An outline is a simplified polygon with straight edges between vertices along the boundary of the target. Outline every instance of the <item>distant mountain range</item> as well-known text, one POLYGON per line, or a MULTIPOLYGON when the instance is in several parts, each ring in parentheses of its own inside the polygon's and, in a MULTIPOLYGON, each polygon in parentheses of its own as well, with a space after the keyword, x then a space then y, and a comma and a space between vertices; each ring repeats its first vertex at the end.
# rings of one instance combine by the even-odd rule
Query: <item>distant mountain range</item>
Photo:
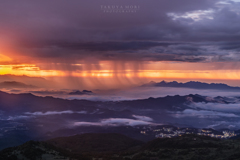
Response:
POLYGON ((50 96, 42 97, 36 96, 30 93, 15 94, 11 94, 4 92, 0 91, 0 110, 6 112, 6 114, 11 112, 15 113, 30 112, 35 112, 37 111, 46 112, 50 110, 55 111, 64 111, 69 110, 76 111, 80 111, 84 110, 90 113, 97 109, 106 113, 106 109, 114 110, 119 111, 126 109, 167 109, 171 110, 172 106, 181 105, 191 101, 188 100, 190 97, 192 102, 202 102, 209 103, 207 102, 216 103, 221 100, 221 103, 228 103, 221 99, 221 97, 215 97, 218 99, 207 100, 205 96, 203 96, 196 94, 195 95, 191 94, 183 96, 179 96, 179 95, 154 98, 151 97, 147 99, 128 100, 122 101, 106 101, 108 102, 101 101, 79 100, 71 100, 56 98, 50 96))
POLYGON ((21 76, 19 76, 7 74, 5 75, 0 75, 0 82, 18 82, 30 85, 34 85, 35 87, 35 85, 39 87, 52 87, 56 85, 56 84, 49 80, 47 80, 41 77, 31 77, 23 75, 21 76))
POLYGON ((91 91, 85 90, 81 91, 77 90, 77 91, 70 92, 69 95, 89 95, 94 93, 91 91))
POLYGON ((202 89, 210 89, 225 90, 229 90, 240 91, 240 87, 238 87, 228 86, 227 84, 219 83, 207 83, 192 81, 184 83, 176 82, 178 81, 168 82, 165 81, 157 82, 152 81, 146 84, 142 85, 142 87, 168 87, 185 88, 202 89))
POLYGON ((24 84, 24 83, 13 81, 5 81, 0 83, 0 88, 38 88, 36 86, 24 84))
MULTIPOLYGON (((143 139, 149 139, 142 136, 146 136, 140 133, 141 130, 134 128, 142 125, 169 124, 173 124, 179 126, 183 126, 205 127, 212 123, 215 113, 210 110, 213 108, 198 108, 202 106, 195 108, 194 104, 199 104, 204 106, 208 104, 220 104, 222 105, 235 103, 230 99, 223 97, 208 97, 195 94, 196 95, 191 94, 183 96, 178 95, 155 98, 119 101, 101 101, 79 100, 71 100, 56 98, 49 96, 44 97, 36 96, 30 93, 20 94, 11 94, 0 91, 0 149, 21 144, 32 139, 39 139, 44 140, 48 138, 52 138, 66 136, 70 136, 75 134, 103 132, 121 133, 130 137, 143 140, 143 139), (204 123, 199 123, 199 114, 206 114, 211 118, 204 118, 204 123)), ((238 113, 234 114, 228 114, 224 112, 221 118, 222 112, 217 112, 217 117, 219 121, 228 121, 233 116, 239 123, 238 113)), ((240 98, 235 97, 237 102, 240 98)), ((229 125, 227 123, 224 127, 229 125)))

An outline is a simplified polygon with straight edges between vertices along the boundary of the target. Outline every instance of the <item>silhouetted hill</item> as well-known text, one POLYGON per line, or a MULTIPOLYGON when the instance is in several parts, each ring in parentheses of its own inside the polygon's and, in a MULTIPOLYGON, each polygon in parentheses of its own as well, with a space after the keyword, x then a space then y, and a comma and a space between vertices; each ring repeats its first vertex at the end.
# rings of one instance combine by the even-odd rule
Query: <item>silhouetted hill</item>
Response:
POLYGON ((78 135, 70 137, 65 137, 57 138, 44 142, 30 141, 22 145, 5 149, 0 152, 0 159, 7 160, 16 160, 29 159, 33 160, 42 159, 60 159, 64 160, 71 159, 82 160, 95 159, 110 160, 114 159, 119 160, 191 160, 223 160, 228 159, 234 160, 239 158, 240 140, 222 140, 209 137, 194 135, 184 135, 179 137, 156 139, 145 144, 122 135, 114 134, 85 134, 83 135, 78 135), (134 146, 140 146, 133 149, 131 148, 134 146))
MULTIPOLYGON (((117 106, 123 106, 127 108, 131 108, 150 109, 174 109, 173 107, 178 105, 179 106, 183 107, 182 109, 184 109, 183 103, 184 104, 185 104, 193 102, 203 102, 207 103, 210 101, 206 100, 206 97, 196 94, 195 95, 191 94, 184 96, 174 95, 176 96, 170 96, 155 98, 149 97, 151 98, 146 99, 132 100, 126 101, 112 102, 112 105, 117 106)), ((213 103, 218 101, 212 100, 212 104, 213 103)), ((225 103, 224 100, 223 103, 225 103)), ((108 105, 110 105, 109 103, 108 105)))
POLYGON ((240 143, 236 141, 230 140, 222 140, 214 138, 204 136, 192 135, 181 135, 183 136, 172 138, 168 138, 156 139, 151 141, 146 144, 136 153, 134 155, 131 159, 134 160, 142 160, 146 159, 163 160, 169 159, 170 160, 207 160, 211 159, 212 160, 239 159, 239 147, 240 143))
POLYGON ((93 94, 93 92, 91 91, 85 90, 81 91, 77 90, 78 91, 70 92, 69 95, 86 95, 93 94))
POLYGON ((64 137, 56 138, 46 141, 46 142, 58 147, 67 149, 77 153, 88 152, 112 152, 121 151, 125 150, 142 145, 144 143, 141 141, 137 140, 127 137, 127 136, 115 133, 86 133, 88 134, 77 135, 68 137, 64 137))
POLYGON ((67 150, 63 148, 58 148, 50 144, 43 142, 33 141, 29 141, 19 146, 9 148, 3 149, 5 150, 0 151, 0 159, 3 160, 49 160, 55 159, 68 160, 73 158, 79 160, 89 160, 91 159, 86 156, 84 156, 80 153, 76 154, 73 154, 67 150))
MULTIPOLYGON (((83 107, 85 106, 94 106, 97 102, 85 100, 69 100, 51 97, 51 96, 42 97, 36 96, 30 93, 18 94, 9 94, 5 92, 0 91, 0 109, 2 110, 18 112, 23 111, 27 112, 36 111, 43 111, 43 112, 51 110, 66 110, 71 109, 75 110, 76 108, 81 109, 85 108, 83 107)), ((88 108, 91 109, 90 107, 88 108)))
POLYGON ((8 74, 4 74, 6 75, 0 75, 0 82, 13 81, 22 83, 30 85, 35 85, 33 86, 37 85, 39 87, 52 87, 56 84, 51 81, 45 79, 41 77, 31 77, 24 75, 20 76, 8 74))
POLYGON ((24 84, 24 83, 13 81, 4 81, 6 82, 1 82, 0 84, 0 88, 38 88, 36 86, 24 84))
MULTIPOLYGON (((18 112, 22 111, 29 112, 40 111, 45 112, 51 110, 51 111, 72 110, 81 110, 83 109, 91 111, 98 108, 113 108, 111 107, 117 108, 121 107, 122 109, 125 108, 129 109, 130 108, 140 108, 157 109, 155 108, 162 109, 171 109, 172 106, 181 105, 187 102, 203 102, 208 103, 209 101, 203 96, 195 94, 195 95, 192 94, 184 96, 180 96, 178 95, 174 96, 170 96, 155 98, 142 99, 136 100, 120 101, 116 102, 112 101, 106 102, 99 101, 79 100, 71 100, 56 98, 50 96, 42 97, 36 96, 30 93, 18 94, 9 94, 5 92, 0 91, 0 109, 4 111, 11 111, 18 112)), ((212 100, 212 104, 213 103, 218 101, 212 100)))
POLYGON ((170 139, 165 138, 161 138, 155 139, 147 143, 142 149, 143 150, 150 150, 148 151, 164 148, 180 148, 184 149, 189 148, 202 148, 206 147, 206 146, 210 148, 219 147, 219 143, 215 143, 221 141, 220 139, 214 138, 207 136, 189 135, 183 135, 179 137, 169 138, 170 139))
POLYGON ((142 141, 147 142, 150 140, 156 139, 154 134, 147 134, 149 135, 141 134, 141 132, 139 131, 143 130, 143 126, 134 127, 130 126, 78 126, 80 127, 70 128, 66 128, 54 131, 55 132, 48 132, 46 136, 48 140, 49 139, 53 139, 55 137, 65 137, 70 135, 88 133, 118 133, 124 135, 128 137, 142 141))
POLYGON ((210 89, 225 90, 229 90, 240 91, 240 87, 235 87, 229 86, 225 84, 221 83, 207 83, 192 81, 184 83, 180 83, 176 81, 170 82, 162 81, 158 83, 152 81, 150 82, 141 86, 146 87, 168 87, 185 88, 202 89, 210 89))

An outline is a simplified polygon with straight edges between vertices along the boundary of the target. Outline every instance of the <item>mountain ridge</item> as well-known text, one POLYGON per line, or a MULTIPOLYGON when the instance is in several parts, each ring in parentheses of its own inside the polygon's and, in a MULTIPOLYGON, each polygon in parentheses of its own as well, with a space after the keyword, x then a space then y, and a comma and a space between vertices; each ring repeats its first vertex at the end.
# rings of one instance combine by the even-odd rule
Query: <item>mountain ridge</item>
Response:
POLYGON ((191 81, 184 83, 179 82, 175 81, 169 82, 164 81, 158 82, 151 81, 151 82, 144 84, 140 87, 168 87, 185 88, 202 89, 210 89, 225 90, 229 90, 240 91, 240 87, 235 86, 237 87, 230 86, 226 84, 222 83, 207 83, 195 81, 191 81))
POLYGON ((15 81, 5 81, 0 83, 0 88, 39 88, 36 86, 32 85, 28 85, 24 83, 15 81))

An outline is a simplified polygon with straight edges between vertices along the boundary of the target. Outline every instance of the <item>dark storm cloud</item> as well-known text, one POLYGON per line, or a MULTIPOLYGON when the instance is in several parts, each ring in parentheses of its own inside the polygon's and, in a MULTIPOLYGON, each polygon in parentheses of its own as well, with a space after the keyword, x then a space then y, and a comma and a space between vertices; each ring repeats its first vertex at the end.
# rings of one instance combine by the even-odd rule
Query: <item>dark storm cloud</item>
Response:
POLYGON ((169 54, 165 53, 165 54, 160 53, 158 54, 150 54, 152 55, 147 54, 142 57, 142 59, 154 61, 171 61, 188 62, 196 62, 205 61, 206 59, 207 58, 195 56, 184 56, 184 52, 183 54, 171 54, 173 53, 169 54))
POLYGON ((166 47, 170 45, 173 45, 173 43, 166 43, 162 42, 162 43, 157 42, 145 41, 118 41, 98 42, 78 42, 70 43, 66 41, 67 42, 46 43, 41 45, 39 44, 34 45, 34 44, 26 46, 26 47, 31 48, 42 48, 46 47, 53 46, 57 48, 72 50, 76 50, 93 51, 119 51, 130 50, 128 51, 135 50, 142 50, 149 49, 156 46, 164 46, 166 47))
POLYGON ((228 42, 224 43, 221 43, 220 46, 221 44, 220 49, 225 50, 235 50, 239 51, 240 49, 240 43, 238 42, 228 42))
POLYGON ((97 1, 93 0, 85 1, 73 0, 69 1, 63 0, 41 1, 34 2, 29 0, 15 2, 7 1, 1 3, 0 8, 0 32, 2 36, 1 41, 9 42, 11 47, 18 51, 21 54, 31 57, 43 59, 55 62, 63 60, 74 61, 91 57, 102 60, 139 60, 174 61, 199 62, 200 61, 235 61, 239 59, 238 57, 240 33, 240 16, 237 12, 238 6, 240 9, 240 4, 236 2, 229 2, 229 4, 216 5, 221 0, 183 0, 179 1, 175 0, 152 0, 148 1, 142 0, 123 0, 119 1, 105 0, 97 1), (104 13, 101 9, 101 5, 110 6, 116 6, 137 5, 141 8, 135 13, 104 13), (185 14, 195 12, 199 17, 198 21, 193 17, 185 14), (208 15, 207 10, 213 11, 208 15), (228 51, 232 51, 231 56, 228 51))

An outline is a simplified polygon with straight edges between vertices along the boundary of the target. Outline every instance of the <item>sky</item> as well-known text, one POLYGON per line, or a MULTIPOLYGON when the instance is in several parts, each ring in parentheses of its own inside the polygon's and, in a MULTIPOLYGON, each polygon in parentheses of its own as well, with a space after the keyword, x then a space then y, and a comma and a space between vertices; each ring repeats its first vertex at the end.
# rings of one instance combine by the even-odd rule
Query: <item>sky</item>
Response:
POLYGON ((24 0, 20 1, 2 1, 0 7, 0 75, 12 75, 36 77, 43 77, 51 81, 55 81, 63 88, 72 88, 80 86, 84 88, 116 88, 126 86, 134 86, 154 80, 176 80, 180 81, 197 80, 212 82, 222 82, 234 85, 240 85, 240 62, 240 42, 240 0, 234 0, 135 0, 90 0, 86 1, 80 0, 53 0, 49 1, 45 0, 37 1, 24 0))

